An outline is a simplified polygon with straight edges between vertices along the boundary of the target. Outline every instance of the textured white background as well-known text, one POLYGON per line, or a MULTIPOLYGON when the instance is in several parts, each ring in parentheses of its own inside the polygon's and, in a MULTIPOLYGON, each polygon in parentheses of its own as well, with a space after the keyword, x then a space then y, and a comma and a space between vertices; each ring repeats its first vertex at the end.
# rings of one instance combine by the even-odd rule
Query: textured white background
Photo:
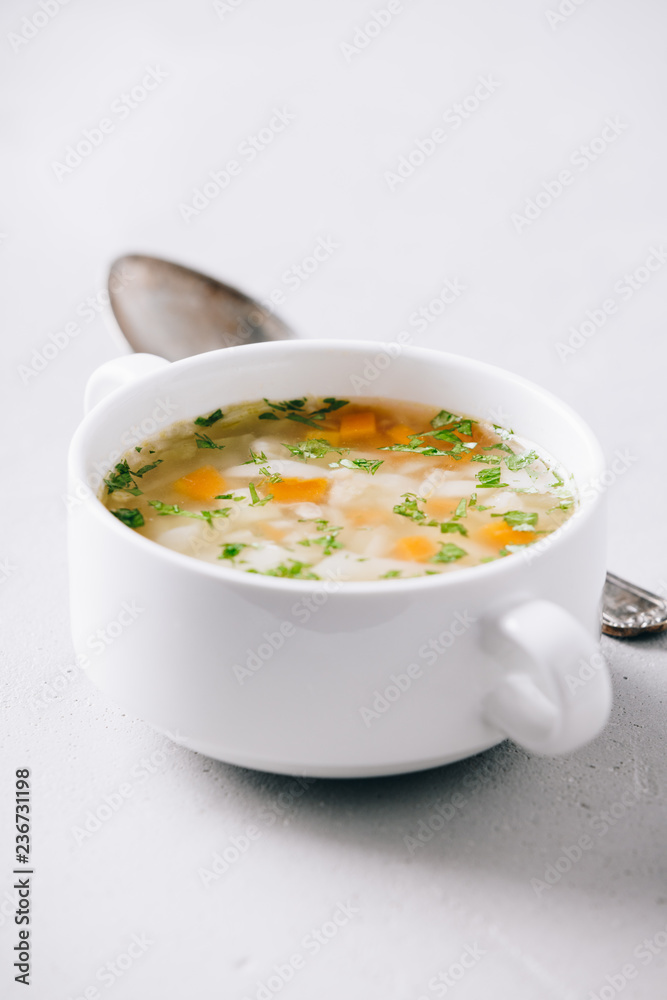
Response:
POLYGON ((540 760, 506 744, 474 761, 397 779, 316 783, 269 827, 293 781, 242 771, 175 748, 98 695, 79 670, 51 702, 49 684, 73 662, 67 620, 64 496, 66 445, 81 416, 82 390, 91 370, 118 351, 101 318, 87 322, 76 309, 103 288, 108 262, 122 252, 145 251, 190 263, 265 297, 324 235, 341 247, 279 310, 306 337, 392 339, 449 278, 463 282, 467 291, 414 342, 490 360, 532 378, 566 399, 592 423, 611 462, 618 449, 633 458, 610 491, 610 567, 652 588, 667 587, 667 519, 664 515, 665 265, 622 304, 613 284, 667 240, 665 169, 666 12, 659 0, 586 0, 554 27, 545 15, 557 2, 406 2, 386 30, 347 62, 341 47, 370 16, 372 5, 348 0, 237 0, 237 10, 199 0, 73 0, 15 52, 10 39, 39 8, 36 2, 6 0, 1 10, 3 158, 0 264, 3 280, 4 513, 2 547, 3 664, 0 874, 0 979, 2 996, 26 995, 12 980, 11 791, 15 767, 34 769, 34 1000, 78 998, 95 985, 113 1000, 249 998, 296 951, 307 955, 307 964, 279 993, 290 1000, 435 997, 427 982, 475 942, 485 954, 448 994, 460 998, 580 998, 613 996, 619 968, 632 961, 639 974, 620 990, 626 1000, 651 1000, 665 996, 667 948, 646 964, 633 951, 667 927, 665 757, 667 643, 660 639, 624 644, 605 640, 617 697, 612 722, 596 743, 564 760, 540 760), (288 108, 295 121, 188 225, 178 209, 278 108, 288 108), (499 87, 406 183, 390 191, 385 173, 489 74, 499 87), (263 834, 242 859, 206 890, 196 872, 252 822, 263 834), (468 800, 456 819, 412 857, 403 839, 458 789, 468 800), (114 118, 114 133, 61 181, 51 165, 104 117, 114 118), (519 234, 510 217, 568 165, 575 182, 519 234), (530 884, 586 831, 595 845, 554 887, 538 895, 530 884), (359 912, 318 955, 308 955, 301 941, 347 899, 359 912), (555 349, 609 296, 620 310, 564 362, 555 349), (585 172, 573 169, 568 158, 616 116, 627 128, 585 172), (134 793, 94 835, 77 845, 73 830, 125 782, 134 793), (124 122, 109 110, 153 65, 168 76, 124 122), (125 951, 133 934, 149 936, 149 951, 109 987, 96 978, 99 969, 125 951), (41 372, 25 375, 51 336, 73 321, 82 331, 41 372), (602 836, 595 817, 614 806, 622 816, 602 836), (162 761, 146 781, 137 777, 143 757, 162 761), (488 778, 470 791, 471 772, 488 778))

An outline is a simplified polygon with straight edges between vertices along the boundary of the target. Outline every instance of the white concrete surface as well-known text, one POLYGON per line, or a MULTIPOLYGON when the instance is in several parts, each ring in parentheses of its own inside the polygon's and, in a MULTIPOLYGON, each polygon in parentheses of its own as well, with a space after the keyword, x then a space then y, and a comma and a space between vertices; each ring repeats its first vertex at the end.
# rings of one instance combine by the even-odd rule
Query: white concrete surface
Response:
POLYGON ((667 639, 603 643, 615 680, 613 721, 596 743, 564 760, 537 759, 507 744, 471 761, 415 776, 359 782, 316 782, 305 790, 291 780, 244 772, 179 749, 103 698, 71 664, 64 531, 65 455, 89 372, 118 350, 102 321, 86 312, 115 254, 148 251, 201 267, 261 296, 283 289, 282 315, 305 336, 390 339, 410 328, 417 343, 489 359, 557 391, 591 422, 612 462, 618 452, 630 456, 610 490, 610 568, 651 588, 667 588, 664 451, 666 234, 664 7, 655 0, 562 0, 560 21, 556 1, 402 2, 389 25, 357 53, 341 48, 385 3, 238 0, 234 3, 72 0, 44 22, 37 0, 8 0, 2 7, 3 201, 0 248, 3 283, 3 607, 0 976, 3 997, 27 995, 13 980, 12 866, 14 770, 32 768, 34 805, 33 1000, 109 996, 112 1000, 269 997, 416 1000, 420 997, 662 1000, 667 980, 666 746, 667 639), (178 207, 233 157, 242 165, 227 189, 187 224, 178 207), (390 187, 386 176, 436 127, 446 138, 411 177, 390 187), (69 175, 52 166, 105 117, 113 128, 69 175), (572 180, 529 226, 511 219, 565 168, 572 180), (422 333, 409 320, 450 280, 466 288, 422 333), (251 163, 238 147, 270 122, 276 107, 295 117, 251 163), (257 834, 230 869, 204 887, 199 873, 253 825, 257 834), (300 289, 288 274, 322 237, 340 245, 300 289), (459 128, 444 114, 474 92, 482 76, 492 92, 459 128), (557 352, 589 309, 602 325, 572 355, 557 352), (404 840, 427 828, 458 791, 454 816, 419 849, 404 840), (125 115, 123 98, 153 67, 155 89, 125 115), (79 330, 37 371, 48 339, 74 322, 79 330), (91 836, 80 830, 109 797, 117 807, 91 836), (335 915, 342 924, 323 947, 308 936, 335 915), (588 161, 577 150, 603 134, 607 118, 616 122, 588 161), (655 270, 638 272, 635 291, 624 278, 648 260, 655 270), (573 848, 584 834, 593 842, 577 861, 573 848))

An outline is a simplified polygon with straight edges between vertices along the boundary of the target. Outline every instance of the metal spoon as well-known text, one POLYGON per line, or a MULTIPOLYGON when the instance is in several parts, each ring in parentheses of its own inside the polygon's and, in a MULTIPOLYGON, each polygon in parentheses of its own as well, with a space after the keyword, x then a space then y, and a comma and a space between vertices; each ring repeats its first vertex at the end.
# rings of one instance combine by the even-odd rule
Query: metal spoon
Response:
POLYGON ((605 634, 620 638, 624 638, 660 632, 667 630, 667 601, 655 594, 628 582, 608 571, 603 596, 602 630, 605 634))
POLYGON ((235 288, 186 267, 150 256, 130 255, 119 258, 111 266, 108 283, 112 310, 120 328, 128 343, 135 351, 155 354, 173 361, 228 346, 291 338, 294 333, 269 310, 235 288))
MULTIPOLYGON (((172 361, 228 346, 291 338, 296 335, 273 312, 233 287, 189 268, 157 258, 141 255, 127 255, 116 260, 110 269, 109 292, 112 310, 125 339, 135 351, 156 354, 172 361)), ((667 630, 667 601, 608 572, 603 595, 602 630, 607 635, 625 638, 667 630)))

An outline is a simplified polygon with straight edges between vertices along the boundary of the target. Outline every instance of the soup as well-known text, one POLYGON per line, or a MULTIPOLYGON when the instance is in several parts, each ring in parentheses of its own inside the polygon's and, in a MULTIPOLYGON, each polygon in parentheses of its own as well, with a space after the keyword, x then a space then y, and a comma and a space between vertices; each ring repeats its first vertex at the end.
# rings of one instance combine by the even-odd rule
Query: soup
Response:
POLYGON ((158 438, 128 452, 105 478, 100 498, 113 515, 131 529, 172 550, 242 572, 299 580, 394 580, 450 572, 509 557, 556 530, 573 512, 577 502, 569 476, 535 445, 488 421, 421 404, 379 398, 360 400, 304 397, 290 400, 264 400, 220 409, 174 425, 158 438))

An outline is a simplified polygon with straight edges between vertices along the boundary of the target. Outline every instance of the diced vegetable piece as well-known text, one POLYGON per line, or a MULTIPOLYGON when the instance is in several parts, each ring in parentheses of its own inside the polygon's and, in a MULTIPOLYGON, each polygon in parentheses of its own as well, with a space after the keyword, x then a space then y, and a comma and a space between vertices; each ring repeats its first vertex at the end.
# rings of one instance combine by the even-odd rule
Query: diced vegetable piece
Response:
POLYGON ((391 428, 385 432, 390 444, 410 444, 410 437, 416 434, 415 431, 406 425, 399 424, 391 428))
POLYGON ((427 500, 425 506, 425 511, 429 516, 441 519, 447 519, 453 517, 457 504, 455 498, 434 496, 427 500))
POLYGON ((433 557, 439 549, 439 545, 424 535, 416 535, 412 536, 405 536, 399 539, 393 550, 392 555, 398 559, 410 561, 426 561, 433 557))
POLYGON ((530 544, 537 538, 537 534, 531 531, 523 530, 517 530, 509 526, 503 521, 498 519, 476 530, 472 535, 475 540, 495 548, 503 548, 509 544, 530 544))
POLYGON ((262 535, 272 541, 278 542, 282 541, 286 534, 286 530, 273 524, 271 521, 261 521, 258 528, 262 535))
POLYGON ((340 442, 340 432, 335 430, 315 429, 310 429, 305 436, 306 440, 321 439, 325 440, 334 447, 338 446, 340 442))
POLYGON ((345 441, 352 441, 370 437, 376 433, 376 418, 374 413, 370 411, 355 413, 341 416, 340 433, 341 439, 345 441))
POLYGON ((368 526, 374 526, 386 524, 391 524, 393 520, 392 513, 379 507, 374 508, 351 508, 348 515, 352 524, 357 527, 368 526))
POLYGON ((280 503, 319 502, 325 497, 329 484, 327 478, 285 478, 281 482, 271 483, 268 487, 273 495, 275 501, 280 503))
POLYGON ((195 500, 208 500, 225 491, 225 481, 218 471, 211 466, 203 466, 175 481, 173 485, 176 490, 195 500))

